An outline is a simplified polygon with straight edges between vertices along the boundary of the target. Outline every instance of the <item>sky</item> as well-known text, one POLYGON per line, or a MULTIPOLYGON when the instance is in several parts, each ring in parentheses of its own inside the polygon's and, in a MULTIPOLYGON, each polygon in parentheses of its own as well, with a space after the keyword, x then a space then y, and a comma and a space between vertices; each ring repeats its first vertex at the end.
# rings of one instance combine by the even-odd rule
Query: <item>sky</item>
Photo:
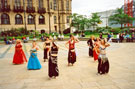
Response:
POLYGON ((89 16, 91 13, 104 11, 113 9, 120 8, 123 4, 124 6, 124 0, 72 0, 72 12, 75 13, 76 13, 89 16))

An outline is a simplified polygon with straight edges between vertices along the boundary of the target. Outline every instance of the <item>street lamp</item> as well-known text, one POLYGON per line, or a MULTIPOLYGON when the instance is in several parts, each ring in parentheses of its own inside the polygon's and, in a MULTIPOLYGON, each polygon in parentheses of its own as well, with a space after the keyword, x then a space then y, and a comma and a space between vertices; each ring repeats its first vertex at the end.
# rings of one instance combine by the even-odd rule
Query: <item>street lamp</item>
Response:
POLYGON ((25 33, 25 35, 27 31, 26 20, 26 15, 25 4, 25 0, 23 0, 24 13, 24 21, 25 33))
POLYGON ((35 32, 35 37, 36 35, 36 15, 32 15, 34 16, 34 20, 35 32))
POLYGON ((57 3, 58 7, 58 22, 59 30, 59 34, 61 34, 61 30, 60 23, 60 18, 59 5, 59 0, 57 1, 58 5, 57 3))

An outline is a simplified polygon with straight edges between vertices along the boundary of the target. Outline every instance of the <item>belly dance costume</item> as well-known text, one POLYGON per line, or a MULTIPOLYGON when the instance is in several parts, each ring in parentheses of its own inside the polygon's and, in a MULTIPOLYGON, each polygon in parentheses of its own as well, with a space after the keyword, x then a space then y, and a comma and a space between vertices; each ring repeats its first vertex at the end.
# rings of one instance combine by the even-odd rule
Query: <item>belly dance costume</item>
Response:
MULTIPOLYGON (((49 48, 44 48, 44 60, 45 62, 47 58, 48 60, 48 54, 49 48)), ((46 43, 45 42, 46 46, 50 46, 50 43, 46 43)))
POLYGON ((76 58, 75 47, 75 41, 71 42, 70 40, 69 42, 69 46, 68 59, 68 63, 74 64, 76 62, 76 58))
POLYGON ((60 74, 59 73, 57 62, 57 56, 56 56, 58 53, 58 48, 56 47, 51 47, 50 55, 49 60, 49 69, 48 73, 49 77, 56 77, 60 74), (54 57, 54 55, 55 55, 55 56, 54 57))
POLYGON ((104 48, 100 47, 99 50, 100 48, 100 52, 98 60, 98 73, 103 74, 110 72, 109 71, 109 62, 107 56, 106 58, 106 53, 105 52, 106 48, 104 48))

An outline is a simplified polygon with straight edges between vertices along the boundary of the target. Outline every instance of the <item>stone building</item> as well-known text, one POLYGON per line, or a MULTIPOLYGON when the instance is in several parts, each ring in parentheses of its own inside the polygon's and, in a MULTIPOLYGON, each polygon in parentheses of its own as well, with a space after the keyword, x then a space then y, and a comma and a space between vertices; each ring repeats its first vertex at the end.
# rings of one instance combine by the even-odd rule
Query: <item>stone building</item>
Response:
POLYGON ((0 0, 0 31, 9 30, 13 28, 22 28, 22 27, 28 30, 35 30, 35 29, 40 32, 40 31, 45 30, 45 32, 49 33, 50 32, 60 32, 62 33, 65 29, 69 28, 71 22, 71 18, 68 17, 72 14, 72 5, 71 7, 72 0, 0 0))

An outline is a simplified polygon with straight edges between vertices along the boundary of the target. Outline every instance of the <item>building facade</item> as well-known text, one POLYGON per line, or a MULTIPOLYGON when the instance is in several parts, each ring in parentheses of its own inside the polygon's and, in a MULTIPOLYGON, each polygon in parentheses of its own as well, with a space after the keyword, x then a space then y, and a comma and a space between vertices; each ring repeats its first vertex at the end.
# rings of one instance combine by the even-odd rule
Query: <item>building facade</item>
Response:
POLYGON ((121 27, 121 25, 119 24, 113 24, 113 26, 109 20, 109 17, 114 14, 115 14, 117 9, 113 9, 115 10, 109 10, 101 12, 98 12, 98 16, 99 15, 102 22, 102 23, 97 26, 102 27, 121 27))
MULTIPOLYGON (((113 26, 109 20, 109 16, 113 15, 114 14, 115 14, 117 9, 113 9, 115 10, 111 10, 100 12, 98 12, 98 14, 100 17, 102 21, 102 23, 98 25, 101 27, 107 27, 105 26, 114 27, 121 27, 121 25, 119 24, 113 24, 113 26)), ((123 3, 125 4, 121 6, 123 7, 121 7, 125 13, 126 14, 127 14, 132 17, 135 17, 135 0, 124 0, 127 2, 123 3)), ((122 26, 127 27, 131 26, 135 27, 135 19, 132 24, 133 25, 126 23, 128 24, 126 24, 122 26)))
POLYGON ((70 27, 71 20, 72 19, 68 17, 72 14, 72 5, 71 7, 72 0, 0 0, 0 31, 9 30, 13 28, 22 28, 22 27, 28 30, 34 30, 39 31, 39 32, 43 30, 48 33, 51 32, 57 32, 62 33, 63 31, 64 30, 70 27))

